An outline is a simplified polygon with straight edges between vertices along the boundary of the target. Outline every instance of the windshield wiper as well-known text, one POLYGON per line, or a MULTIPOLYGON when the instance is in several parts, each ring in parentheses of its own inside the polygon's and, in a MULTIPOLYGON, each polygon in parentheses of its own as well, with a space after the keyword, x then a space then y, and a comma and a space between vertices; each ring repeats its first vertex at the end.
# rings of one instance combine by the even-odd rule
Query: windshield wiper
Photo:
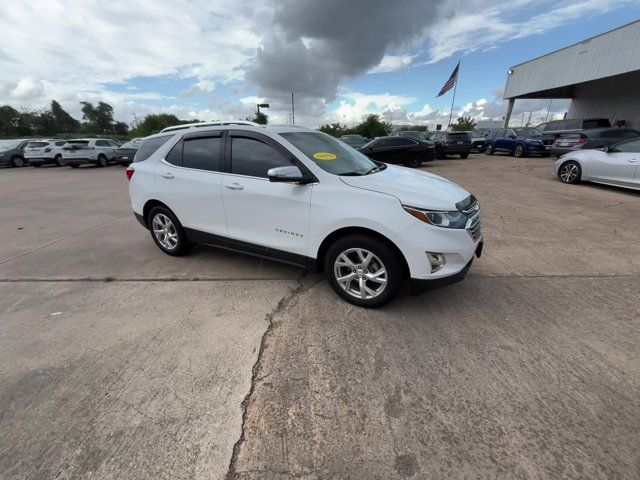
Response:
POLYGON ((348 172, 340 173, 337 175, 342 176, 361 176, 366 174, 365 172, 363 175, 363 173, 355 171, 352 171, 348 172))

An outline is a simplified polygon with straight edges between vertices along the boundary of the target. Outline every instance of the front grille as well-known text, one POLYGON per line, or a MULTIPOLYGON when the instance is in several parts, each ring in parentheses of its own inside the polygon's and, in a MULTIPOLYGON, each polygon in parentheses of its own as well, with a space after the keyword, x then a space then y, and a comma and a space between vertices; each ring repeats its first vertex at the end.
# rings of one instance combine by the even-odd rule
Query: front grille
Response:
POLYGON ((467 230, 471 236, 474 242, 479 241, 482 236, 480 215, 478 213, 472 220, 467 230))

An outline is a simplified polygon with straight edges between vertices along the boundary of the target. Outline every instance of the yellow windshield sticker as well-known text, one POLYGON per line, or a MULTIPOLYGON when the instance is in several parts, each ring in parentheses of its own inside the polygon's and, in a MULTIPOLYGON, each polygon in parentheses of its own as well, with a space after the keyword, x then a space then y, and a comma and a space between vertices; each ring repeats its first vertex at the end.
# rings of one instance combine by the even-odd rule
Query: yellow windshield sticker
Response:
POLYGON ((329 161, 327 160, 336 160, 337 156, 334 154, 326 152, 318 152, 313 154, 314 159, 329 161))

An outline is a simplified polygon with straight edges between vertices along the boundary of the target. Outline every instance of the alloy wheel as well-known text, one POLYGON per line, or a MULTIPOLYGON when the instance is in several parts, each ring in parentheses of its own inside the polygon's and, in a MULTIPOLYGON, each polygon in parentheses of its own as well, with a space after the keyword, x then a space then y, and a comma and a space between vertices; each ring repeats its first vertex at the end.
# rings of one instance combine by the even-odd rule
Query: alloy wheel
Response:
POLYGON ((381 295, 386 288, 388 279, 387 269, 380 259, 380 258, 368 250, 360 248, 351 248, 340 253, 337 257, 334 264, 334 276, 339 286, 350 295, 356 298, 366 300, 375 298, 381 295))
POLYGON ((162 213, 158 213, 153 218, 152 223, 152 227, 154 235, 157 240, 162 246, 168 250, 173 250, 177 247, 178 241, 178 234, 176 228, 170 218, 162 213))
POLYGON ((574 163, 567 163, 561 167, 559 175, 561 180, 565 183, 574 183, 577 179, 579 174, 579 170, 578 166, 574 163))
POLYGON ((514 156, 517 158, 523 157, 522 156, 524 152, 524 148, 520 145, 517 145, 514 152, 514 156))

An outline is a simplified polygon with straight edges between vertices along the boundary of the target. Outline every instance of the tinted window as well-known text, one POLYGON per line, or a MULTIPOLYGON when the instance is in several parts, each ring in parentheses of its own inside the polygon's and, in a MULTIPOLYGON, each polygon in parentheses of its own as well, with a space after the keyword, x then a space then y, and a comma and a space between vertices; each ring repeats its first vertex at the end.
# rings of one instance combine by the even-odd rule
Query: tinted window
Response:
POLYGON ((609 120, 605 119, 593 119, 591 120, 587 120, 583 122, 582 127, 582 128, 586 129, 597 128, 606 128, 611 126, 609 120))
POLYGON ((277 167, 291 165, 290 161, 274 148, 260 141, 251 138, 233 137, 231 151, 231 171, 236 174, 257 177, 267 178, 267 173, 269 169, 277 167))
POLYGON ((404 138, 400 137, 401 138, 397 138, 389 139, 390 145, 390 146, 401 147, 412 146, 416 145, 416 142, 408 138, 404 138))
POLYGON ((468 133, 451 133, 446 135, 448 138, 454 140, 470 140, 470 137, 468 133))
POLYGON ((48 144, 48 142, 29 142, 27 145, 28 148, 35 148, 46 147, 48 144))
POLYGON ((65 141, 59 141, 54 143, 56 144, 54 145, 58 146, 62 146, 67 142, 65 141))
POLYGON ((640 140, 632 140, 634 141, 629 141, 616 145, 612 151, 617 152, 640 153, 640 140))
POLYGON ((221 137, 197 137, 190 139, 184 139, 183 143, 182 166, 188 168, 213 171, 221 171, 221 157, 220 152, 222 140, 221 137))
POLYGON ((375 148, 383 148, 393 146, 393 141, 392 139, 388 139, 384 138, 386 139, 382 139, 375 141, 375 142, 372 146, 375 148))
POLYGON ((166 136, 161 136, 147 139, 142 142, 134 158, 134 162, 141 162, 147 159, 171 138, 174 136, 172 135, 164 135, 166 136))
POLYGON ((181 139, 171 150, 166 156, 165 159, 168 163, 178 166, 182 166, 183 150, 183 145, 184 143, 181 139))
POLYGON ((103 147, 108 147, 110 146, 109 142, 102 140, 97 140, 95 144, 96 146, 103 147))

